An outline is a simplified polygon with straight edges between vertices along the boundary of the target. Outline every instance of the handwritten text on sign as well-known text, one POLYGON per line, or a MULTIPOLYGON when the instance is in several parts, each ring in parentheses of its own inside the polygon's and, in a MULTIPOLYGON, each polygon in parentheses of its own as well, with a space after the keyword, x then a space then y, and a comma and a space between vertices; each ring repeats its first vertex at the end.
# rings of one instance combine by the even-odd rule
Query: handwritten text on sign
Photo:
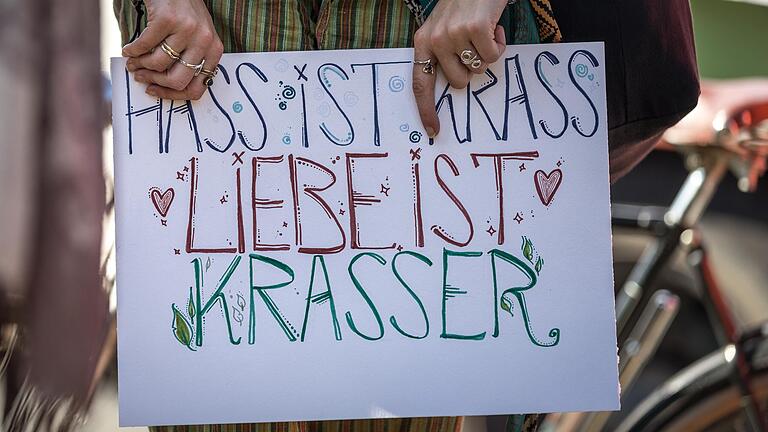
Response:
POLYGON ((443 130, 431 141, 421 126, 411 90, 412 50, 373 50, 225 55, 216 82, 200 102, 152 100, 125 70, 123 58, 113 60, 119 307, 120 404, 122 424, 181 424, 404 416, 436 416, 611 409, 618 405, 611 268, 604 68, 600 43, 509 47, 505 56, 463 90, 454 90, 438 79, 436 102, 443 130))

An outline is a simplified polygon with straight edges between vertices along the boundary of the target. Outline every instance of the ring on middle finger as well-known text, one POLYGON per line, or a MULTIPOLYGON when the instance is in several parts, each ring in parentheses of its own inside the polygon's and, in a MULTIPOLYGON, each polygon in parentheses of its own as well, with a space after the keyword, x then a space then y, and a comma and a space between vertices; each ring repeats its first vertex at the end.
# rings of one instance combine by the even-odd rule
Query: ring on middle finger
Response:
POLYGON ((462 63, 474 69, 478 69, 482 66, 482 62, 476 54, 471 50, 466 49, 462 51, 459 55, 459 57, 462 63))
POLYGON ((205 64, 205 59, 202 60, 201 63, 197 64, 190 63, 183 60, 184 59, 178 58, 178 62, 187 67, 193 70, 194 70, 194 75, 195 77, 199 75, 203 69, 203 68, 205 64))

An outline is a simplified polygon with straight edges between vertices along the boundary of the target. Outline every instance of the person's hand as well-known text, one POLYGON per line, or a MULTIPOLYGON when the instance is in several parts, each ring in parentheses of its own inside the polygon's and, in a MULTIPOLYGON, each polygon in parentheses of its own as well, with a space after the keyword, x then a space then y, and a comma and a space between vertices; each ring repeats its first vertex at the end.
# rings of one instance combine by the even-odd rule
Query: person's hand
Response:
POLYGON ((206 90, 205 80, 214 72, 223 52, 223 45, 215 31, 210 14, 201 0, 145 0, 147 11, 147 26, 136 40, 123 47, 123 55, 128 57, 127 67, 137 81, 148 84, 146 91, 150 95, 168 99, 186 100, 200 98, 206 90), (160 46, 163 42, 180 56, 181 61, 177 61, 160 46), (195 76, 195 69, 184 65, 183 62, 193 65, 199 65, 205 59, 204 71, 195 76))
POLYGON ((507 0, 439 0, 431 14, 415 34, 414 43, 414 52, 413 89, 422 123, 428 135, 433 138, 439 131, 440 127, 435 108, 435 91, 436 75, 429 70, 439 65, 451 86, 460 89, 466 87, 473 73, 478 74, 485 73, 488 65, 498 60, 505 50, 505 36, 503 27, 496 25, 507 4, 507 0), (432 68, 423 63, 430 59, 432 68), (466 54, 463 63, 461 53, 466 54))

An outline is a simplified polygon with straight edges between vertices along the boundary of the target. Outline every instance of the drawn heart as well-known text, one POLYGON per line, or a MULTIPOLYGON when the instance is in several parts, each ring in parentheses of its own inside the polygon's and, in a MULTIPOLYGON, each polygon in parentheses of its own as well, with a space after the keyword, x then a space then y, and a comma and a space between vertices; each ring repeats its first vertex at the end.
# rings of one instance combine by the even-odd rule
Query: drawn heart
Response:
POLYGON ((563 175, 561 169, 554 169, 548 174, 541 170, 537 170, 534 175, 534 182, 539 197, 542 203, 546 206, 550 204, 556 192, 560 186, 562 181, 563 175))
POLYGON ((161 192, 159 188, 150 188, 150 196, 153 204, 155 208, 162 217, 166 217, 168 213, 170 207, 174 199, 175 195, 174 189, 172 188, 167 189, 165 192, 161 192))

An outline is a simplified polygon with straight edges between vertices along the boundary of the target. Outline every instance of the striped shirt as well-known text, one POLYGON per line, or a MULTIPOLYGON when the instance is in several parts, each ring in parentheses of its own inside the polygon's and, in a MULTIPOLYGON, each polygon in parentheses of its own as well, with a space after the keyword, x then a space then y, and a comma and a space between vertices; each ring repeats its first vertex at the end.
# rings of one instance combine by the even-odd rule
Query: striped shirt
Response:
MULTIPOLYGON (((225 52, 246 52, 347 49, 356 48, 389 48, 412 47, 414 32, 436 4, 438 0, 203 0, 211 13, 215 28, 223 43, 225 52)), ((462 417, 435 417, 376 420, 182 426, 151 427, 152 432, 461 432, 462 417)), ((561 37, 548 0, 518 0, 505 10, 499 23, 505 27, 508 44, 558 42, 561 37)), ((119 23, 124 44, 128 42, 136 27, 136 10, 131 0, 114 0, 114 11, 119 23)), ((535 431, 539 416, 511 416, 508 428, 509 432, 535 431)))
MULTIPOLYGON (((204 0, 212 16, 213 22, 227 52, 293 51, 297 50, 410 47, 413 43, 413 35, 417 27, 416 18, 403 0, 204 0)), ((127 43, 135 28, 135 10, 131 0, 114 0, 114 6, 123 37, 123 43, 127 43)))
MULTIPOLYGON (((215 28, 223 43, 225 52, 245 52, 346 49, 355 48, 397 48, 413 46, 413 34, 437 1, 435 0, 203 0, 211 13, 215 28)), ((551 42, 559 42, 562 38, 548 0, 519 0, 505 10, 499 23, 505 27, 508 44, 551 42)), ((132 0, 114 0, 114 12, 119 22, 124 45, 134 32, 136 24, 136 13, 132 0)))

